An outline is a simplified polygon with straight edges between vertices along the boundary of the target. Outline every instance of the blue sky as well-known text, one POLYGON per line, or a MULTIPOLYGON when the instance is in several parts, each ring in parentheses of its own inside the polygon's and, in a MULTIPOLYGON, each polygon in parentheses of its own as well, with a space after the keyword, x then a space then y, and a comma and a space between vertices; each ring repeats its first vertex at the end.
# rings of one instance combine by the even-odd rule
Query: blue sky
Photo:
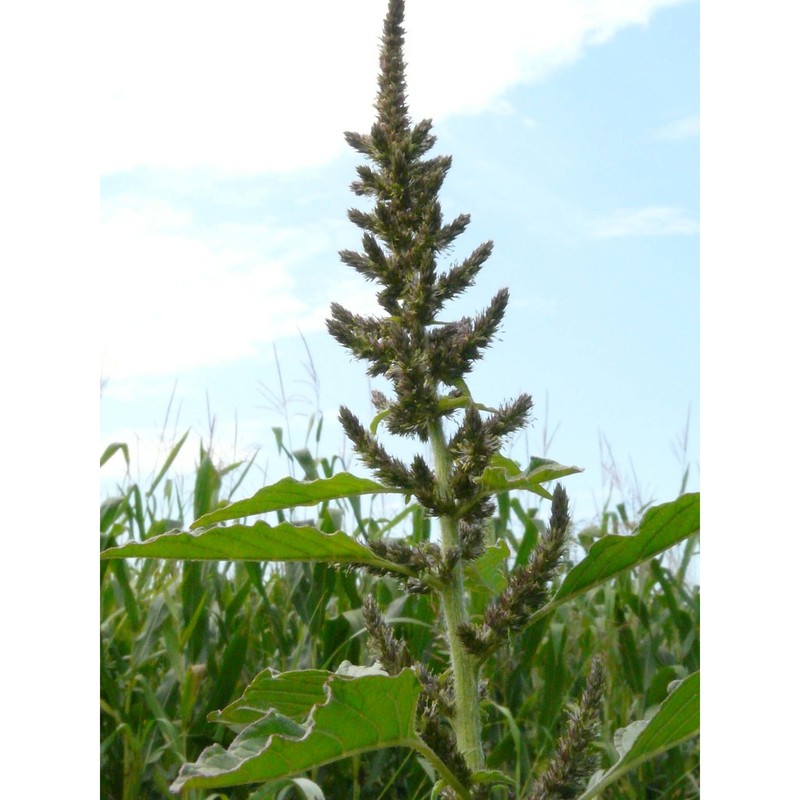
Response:
MULTIPOLYGON (((624 499, 635 470, 642 499, 669 500, 678 490, 683 466, 672 451, 686 424, 690 490, 699 486, 699 4, 650 0, 491 4, 440 2, 409 2, 406 22, 410 104, 413 117, 433 116, 438 152, 454 156, 441 196, 445 217, 469 211, 473 223, 457 243, 454 259, 464 258, 478 242, 492 238, 496 247, 473 289, 452 307, 452 315, 476 312, 504 285, 512 296, 501 335, 469 382, 475 397, 491 405, 527 390, 536 402, 534 427, 513 448, 518 457, 541 453, 545 417, 552 440, 549 456, 586 469, 566 482, 576 518, 589 519, 608 496, 606 439, 625 481, 624 499)), ((234 2, 221 18, 175 11, 154 23, 156 7, 148 7, 108 44, 104 82, 107 113, 102 121, 101 250, 107 300, 103 312, 101 442, 127 441, 139 458, 134 470, 146 475, 163 459, 162 428, 173 387, 175 394, 166 440, 190 428, 196 433, 178 468, 190 471, 199 439, 208 437, 208 406, 215 417, 214 450, 223 461, 261 448, 257 461, 272 481, 283 475, 270 429, 284 420, 270 410, 265 390, 277 392, 276 351, 287 393, 307 398, 291 404, 294 446, 302 445, 305 416, 318 407, 326 417, 321 456, 342 450, 335 410, 341 401, 368 420, 370 385, 362 368, 323 331, 331 300, 357 311, 374 311, 373 289, 338 261, 337 250, 358 247, 360 233, 346 218, 346 209, 359 203, 348 188, 360 158, 345 146, 341 131, 369 129, 383 3, 306 3, 276 12, 234 2), (305 350, 297 330, 303 331, 319 377, 319 399, 306 381, 305 350)), ((120 477, 121 464, 104 467, 106 484, 120 477)))

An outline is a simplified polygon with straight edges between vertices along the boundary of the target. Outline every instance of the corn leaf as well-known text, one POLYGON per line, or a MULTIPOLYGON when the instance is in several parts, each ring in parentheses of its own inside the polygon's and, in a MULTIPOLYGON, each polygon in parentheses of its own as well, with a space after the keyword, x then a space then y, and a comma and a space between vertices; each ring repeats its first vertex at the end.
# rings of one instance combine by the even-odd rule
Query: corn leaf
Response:
POLYGON ((155 490, 175 460, 181 449, 188 437, 190 431, 186 431, 179 441, 173 447, 164 463, 156 476, 152 482, 146 494, 148 498, 152 496, 155 490))
POLYGON ((102 454, 100 460, 100 468, 118 451, 122 453, 128 468, 130 464, 128 444, 116 442, 109 445, 102 454))

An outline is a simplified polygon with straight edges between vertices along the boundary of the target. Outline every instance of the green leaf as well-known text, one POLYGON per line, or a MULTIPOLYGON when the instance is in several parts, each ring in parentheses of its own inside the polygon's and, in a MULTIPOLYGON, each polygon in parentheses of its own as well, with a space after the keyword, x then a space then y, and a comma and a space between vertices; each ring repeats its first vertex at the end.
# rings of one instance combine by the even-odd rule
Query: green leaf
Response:
MULTIPOLYGON (((312 781, 304 778, 295 778, 287 781, 287 785, 297 787, 307 800, 325 800, 325 796, 322 790, 318 785, 312 781)), ((282 792, 281 797, 286 796, 282 792)))
POLYGON ((509 507, 523 525, 524 531, 518 546, 515 557, 514 568, 527 564, 541 533, 544 528, 544 522, 536 518, 535 511, 531 512, 524 508, 518 498, 512 498, 509 502, 509 507))
POLYGON ((326 670, 305 670, 283 673, 268 669, 258 674, 246 689, 242 696, 220 711, 213 712, 208 716, 209 721, 223 723, 235 730, 239 730, 263 717, 271 709, 281 715, 298 722, 304 721, 313 706, 324 703, 326 699, 325 686, 333 674, 326 670))
POLYGON ((645 708, 656 705, 664 700, 668 693, 669 686, 675 681, 686 677, 688 672, 684 666, 680 664, 673 664, 661 668, 654 674, 651 680, 645 696, 645 708))
POLYGON ((195 520, 208 513, 217 505, 219 498, 219 491, 221 487, 221 476, 214 464, 209 453, 204 451, 201 446, 201 458, 196 470, 196 475, 193 502, 195 520))
POLYGON ((385 419, 390 413, 392 409, 388 408, 383 410, 376 414, 370 424, 370 431, 373 436, 376 435, 379 426, 383 419, 385 419))
POLYGON ((587 789, 578 800, 589 800, 597 795, 631 769, 698 734, 700 725, 700 672, 695 672, 683 680, 664 701, 650 721, 638 721, 617 732, 614 742, 621 758, 606 771, 596 773, 592 778, 587 789))
MULTIPOLYGON (((317 690, 311 694, 312 704, 303 725, 271 709, 241 732, 227 750, 216 744, 203 751, 196 763, 184 764, 170 790, 177 793, 186 788, 212 788, 272 780, 291 776, 334 761, 377 749, 400 746, 415 747, 421 742, 414 731, 414 720, 421 687, 414 673, 407 669, 396 676, 372 675, 356 678, 329 673, 323 682, 324 701, 319 703, 317 690)), ((296 680, 303 682, 302 673, 291 673, 286 676, 288 687, 296 680)), ((317 684, 319 677, 316 670, 310 684, 317 684)), ((263 672, 256 680, 265 678, 263 672)))
POLYGON ((290 561, 323 562, 333 564, 362 564, 380 567, 402 574, 412 574, 411 570, 378 557, 367 547, 341 531, 327 534, 309 526, 295 526, 286 522, 272 526, 260 520, 251 525, 233 525, 192 532, 175 530, 149 539, 143 542, 132 542, 102 551, 101 560, 116 558, 151 558, 195 560, 242 561, 290 561))
POLYGON ((483 494, 494 494, 500 492, 512 490, 525 490, 533 492, 547 499, 552 499, 550 492, 543 488, 540 484, 583 471, 582 469, 574 466, 566 467, 554 461, 539 459, 532 459, 530 468, 523 472, 516 462, 506 457, 496 454, 492 459, 490 465, 484 471, 480 480, 484 490, 483 494))
POLYGON ((515 785, 515 781, 507 776, 502 772, 498 770, 478 770, 472 774, 471 779, 472 785, 477 785, 482 783, 497 784, 503 784, 513 786, 515 785))
POLYGON ((469 592, 484 591, 494 597, 505 589, 507 581, 503 568, 510 555, 509 547, 504 539, 499 539, 495 544, 487 548, 483 554, 473 562, 466 563, 464 572, 469 592))
POLYGON ((217 744, 204 750, 196 763, 184 765, 171 788, 176 793, 185 788, 211 788, 284 779, 337 760, 388 747, 408 747, 415 750, 432 764, 459 797, 469 800, 469 791, 415 732, 414 723, 421 686, 413 670, 406 669, 393 678, 374 668, 354 667, 345 661, 336 673, 312 670, 280 674, 264 671, 257 676, 240 699, 221 711, 209 716, 210 720, 223 722, 239 732, 227 751, 217 744))
POLYGON ((128 446, 124 443, 111 443, 105 450, 101 456, 100 461, 100 468, 118 451, 122 452, 127 468, 130 464, 128 446))
POLYGON ((682 495, 674 501, 651 508, 644 516, 637 533, 630 535, 607 535, 595 542, 584 559, 569 571, 552 601, 531 616, 530 623, 548 614, 562 604, 619 574, 640 564, 698 532, 700 528, 700 493, 682 495))
POLYGON ((475 403, 469 395, 461 395, 457 397, 445 396, 440 398, 437 404, 438 411, 443 413, 470 406, 482 411, 493 413, 497 413, 497 410, 480 403, 475 403))
POLYGON ((233 503, 204 515, 191 524, 191 528, 205 527, 210 524, 283 509, 302 506, 315 506, 321 502, 364 495, 388 493, 397 491, 371 480, 357 477, 348 473, 339 473, 332 478, 309 481, 301 481, 288 477, 261 489, 252 497, 233 503))
POLYGON ((169 469, 179 453, 189 434, 188 430, 172 449, 157 475, 152 482, 146 494, 148 498, 153 495, 154 491, 169 469))
POLYGON ((307 481, 312 481, 319 478, 316 462, 308 448, 302 448, 297 450, 293 451, 292 455, 303 470, 307 481))
POLYGON ((121 496, 116 497, 108 498, 102 502, 100 509, 100 532, 106 532, 110 527, 126 504, 126 498, 121 496))
MULTIPOLYGON (((305 669, 294 672, 279 672, 267 669, 258 674, 245 690, 243 695, 221 711, 212 711, 208 716, 209 722, 219 722, 237 731, 261 718, 269 710, 298 722, 305 720, 311 707, 326 702, 325 686, 333 673, 323 669, 305 669)), ((384 671, 375 667, 364 667, 354 666, 348 661, 343 661, 334 674, 350 678, 362 678, 366 675, 387 675, 384 671)))

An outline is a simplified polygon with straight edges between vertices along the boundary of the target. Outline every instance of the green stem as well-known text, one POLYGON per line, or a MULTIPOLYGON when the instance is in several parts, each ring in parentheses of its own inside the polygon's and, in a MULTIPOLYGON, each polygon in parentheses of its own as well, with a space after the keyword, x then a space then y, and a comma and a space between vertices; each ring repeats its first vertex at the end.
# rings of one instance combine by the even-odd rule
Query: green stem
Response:
POLYGON ((427 760, 434 768, 442 778, 455 792, 457 796, 463 800, 469 800, 470 796, 470 792, 469 787, 465 786, 431 748, 419 739, 416 739, 408 744, 427 760))
MULTIPOLYGON (((459 626, 469 621, 464 589, 463 564, 459 560, 452 573, 452 578, 442 586, 441 591, 445 616, 454 685, 455 709, 453 724, 459 749, 472 773, 484 768, 484 758, 481 737, 481 723, 479 701, 479 667, 477 662, 465 649, 457 633, 459 626)), ((433 452, 437 485, 442 493, 447 489, 452 469, 452 461, 445 442, 441 421, 437 420, 428 427, 433 452)), ((446 552, 458 544, 457 518, 443 515, 440 519, 442 552, 446 552)))

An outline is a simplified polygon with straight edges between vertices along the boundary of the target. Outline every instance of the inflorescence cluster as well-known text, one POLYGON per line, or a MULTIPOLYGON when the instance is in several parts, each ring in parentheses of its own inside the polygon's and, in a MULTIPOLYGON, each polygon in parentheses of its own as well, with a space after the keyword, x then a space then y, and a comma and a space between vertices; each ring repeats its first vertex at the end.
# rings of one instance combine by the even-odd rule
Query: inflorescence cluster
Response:
MULTIPOLYGON (((346 140, 370 162, 358 167, 353 192, 374 200, 372 211, 349 210, 349 217, 362 231, 362 251, 341 250, 341 260, 380 287, 376 297, 385 315, 378 317, 357 315, 333 303, 328 331, 357 358, 369 362, 368 375, 386 377, 393 389, 392 399, 373 391, 373 402, 380 421, 394 435, 416 437, 424 443, 443 436, 442 419, 454 421, 456 430, 442 442, 447 454, 432 466, 419 454, 408 464, 390 454, 349 408, 340 408, 340 421, 358 456, 384 485, 414 497, 430 516, 448 519, 457 532, 457 540, 446 548, 430 542, 412 545, 396 540, 374 540, 368 544, 379 557, 411 569, 416 577, 404 578, 408 590, 422 592, 449 582, 459 562, 477 559, 485 550, 485 523, 495 509, 479 480, 506 438, 527 424, 533 403, 527 393, 493 410, 474 402, 464 380, 496 335, 509 300, 506 288, 499 291, 481 314, 452 321, 439 319, 444 305, 470 287, 492 251, 492 242, 481 243, 466 259, 442 271, 436 265, 471 221, 466 213, 445 224, 437 195, 452 163, 449 156, 426 157, 435 142, 430 119, 412 125, 407 107, 403 39, 404 0, 390 0, 383 31, 376 120, 368 134, 346 133, 346 140)), ((456 635, 476 664, 526 625, 532 613, 549 601, 552 579, 565 554, 569 521, 567 496, 559 484, 554 491, 549 527, 540 537, 528 563, 512 571, 505 591, 488 607, 481 621, 460 624, 456 635)), ((390 675, 409 667, 415 669, 423 687, 418 710, 419 734, 465 786, 471 786, 471 773, 447 722, 455 715, 452 675, 436 676, 416 660, 383 620, 375 599, 366 597, 363 612, 372 653, 390 675)), ((530 800, 567 796, 592 763, 587 753, 598 712, 602 683, 601 666, 593 664, 584 693, 549 768, 536 783, 530 800)), ((485 784, 470 788, 474 798, 489 796, 485 784)))

